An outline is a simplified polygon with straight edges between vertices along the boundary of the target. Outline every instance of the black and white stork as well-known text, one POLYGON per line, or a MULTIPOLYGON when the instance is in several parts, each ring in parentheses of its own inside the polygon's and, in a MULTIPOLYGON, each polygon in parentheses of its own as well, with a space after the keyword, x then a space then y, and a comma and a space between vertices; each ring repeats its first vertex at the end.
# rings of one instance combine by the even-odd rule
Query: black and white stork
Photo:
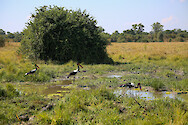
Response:
POLYGON ((67 77, 68 79, 70 76, 74 76, 78 73, 76 72, 81 72, 79 70, 80 68, 79 67, 83 68, 78 62, 77 64, 78 68, 69 74, 67 77))
POLYGON ((35 66, 36 68, 32 70, 27 73, 25 73, 25 76, 27 76, 27 75, 35 73, 39 67, 36 63, 35 66))
POLYGON ((138 88, 139 86, 141 91, 141 84, 139 83, 138 82, 137 86, 133 83, 127 83, 126 86, 128 86, 130 88, 135 87, 133 88, 138 88))
POLYGON ((141 84, 139 83, 138 82, 137 86, 133 83, 125 83, 127 84, 123 84, 119 87, 123 87, 127 86, 127 87, 131 88, 135 87, 133 88, 138 88, 139 87, 141 91, 142 89, 141 88, 141 84))

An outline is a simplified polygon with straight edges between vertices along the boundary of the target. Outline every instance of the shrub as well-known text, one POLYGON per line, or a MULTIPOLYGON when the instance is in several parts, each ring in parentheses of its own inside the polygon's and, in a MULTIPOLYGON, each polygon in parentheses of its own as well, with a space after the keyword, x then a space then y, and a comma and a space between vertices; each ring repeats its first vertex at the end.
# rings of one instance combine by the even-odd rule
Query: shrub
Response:
POLYGON ((8 84, 6 85, 6 89, 3 89, 0 85, 0 97, 14 97, 19 95, 19 92, 12 86, 14 85, 8 84))
POLYGON ((6 86, 7 92, 7 96, 10 97, 18 96, 19 94, 19 92, 12 86, 14 85, 8 84, 6 86))
POLYGON ((91 63, 96 63, 113 62, 108 56, 106 52, 106 46, 107 42, 100 36, 101 30, 96 25, 96 20, 84 11, 78 10, 79 11, 68 10, 62 7, 56 7, 58 6, 50 7, 45 6, 35 10, 37 14, 32 14, 32 18, 28 24, 27 29, 23 32, 24 34, 22 40, 22 49, 21 49, 24 54, 28 54, 29 58, 39 58, 43 60, 50 60, 57 61, 65 63, 71 60, 80 62, 91 63))
POLYGON ((0 85, 0 97, 6 97, 7 93, 6 93, 5 89, 3 89, 0 85))
POLYGON ((4 47, 5 45, 5 41, 4 37, 0 35, 0 47, 4 47))
POLYGON ((161 30, 159 33, 158 31, 157 37, 157 41, 161 42, 165 41, 163 39, 163 32, 161 30))
POLYGON ((154 89, 158 91, 164 87, 164 85, 163 81, 160 80, 156 78, 151 80, 151 85, 154 89))
POLYGON ((176 40, 178 42, 184 42, 184 39, 181 37, 177 37, 176 40))

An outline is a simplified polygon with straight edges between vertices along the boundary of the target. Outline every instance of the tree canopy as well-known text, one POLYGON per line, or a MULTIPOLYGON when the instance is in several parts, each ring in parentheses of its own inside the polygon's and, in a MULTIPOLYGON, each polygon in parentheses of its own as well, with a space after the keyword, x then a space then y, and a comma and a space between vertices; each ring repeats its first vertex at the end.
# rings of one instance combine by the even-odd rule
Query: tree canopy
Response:
POLYGON ((66 62, 70 60, 81 62, 90 63, 107 63, 112 61, 107 55, 106 50, 106 46, 107 42, 101 36, 101 28, 96 26, 97 22, 94 18, 84 11, 78 10, 77 11, 65 9, 64 7, 56 7, 58 6, 50 7, 44 6, 36 9, 36 13, 32 15, 31 19, 28 23, 27 28, 23 31, 22 44, 21 51, 25 54, 32 58, 39 58, 43 60, 54 60, 62 62, 66 62))

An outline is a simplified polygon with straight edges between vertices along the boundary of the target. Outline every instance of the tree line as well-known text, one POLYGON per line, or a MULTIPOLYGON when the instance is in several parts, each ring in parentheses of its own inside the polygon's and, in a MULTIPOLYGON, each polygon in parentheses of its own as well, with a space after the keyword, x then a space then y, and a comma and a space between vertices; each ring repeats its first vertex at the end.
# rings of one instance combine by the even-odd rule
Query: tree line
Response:
POLYGON ((22 37, 22 33, 20 32, 16 32, 12 33, 8 31, 6 32, 2 29, 0 29, 0 47, 3 47, 5 45, 5 41, 9 42, 9 40, 12 41, 17 42, 21 42, 22 37))
MULTIPOLYGON (((133 24, 131 29, 124 30, 122 33, 119 33, 118 30, 114 31, 112 34, 104 32, 105 31, 102 27, 98 27, 101 32, 100 36, 108 42, 108 44, 112 42, 124 43, 125 42, 164 42, 183 42, 188 41, 188 32, 185 30, 178 29, 168 30, 164 30, 163 27, 165 27, 158 22, 151 24, 152 30, 153 31, 148 32, 144 32, 144 28, 145 26, 141 23, 137 24, 133 24)), ((4 46, 5 40, 6 39, 10 39, 15 42, 20 42, 22 39, 23 33, 21 32, 16 32, 12 33, 8 31, 9 32, 6 32, 2 29, 0 29, 0 47, 3 46, 4 46)))
POLYGON ((137 24, 133 24, 131 29, 124 30, 123 33, 119 33, 117 30, 111 34, 107 33, 106 34, 103 29, 103 32, 102 34, 101 34, 104 38, 108 40, 109 44, 111 42, 117 42, 121 43, 128 42, 183 42, 188 40, 188 32, 185 30, 178 29, 168 30, 164 30, 163 27, 165 27, 158 22, 151 24, 152 29, 153 30, 148 33, 149 32, 144 32, 144 25, 141 23, 137 24))

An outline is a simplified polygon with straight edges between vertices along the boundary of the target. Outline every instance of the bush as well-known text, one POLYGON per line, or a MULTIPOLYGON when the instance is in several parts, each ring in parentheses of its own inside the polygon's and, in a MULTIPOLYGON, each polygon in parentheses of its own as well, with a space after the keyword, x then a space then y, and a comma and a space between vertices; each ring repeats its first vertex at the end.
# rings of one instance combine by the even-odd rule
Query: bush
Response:
POLYGON ((96 25, 96 20, 84 11, 78 10, 79 11, 68 10, 62 7, 56 7, 58 6, 50 7, 45 6, 36 10, 36 14, 32 14, 32 18, 28 24, 27 29, 23 31, 22 45, 22 49, 21 49, 24 54, 28 54, 29 58, 39 58, 43 60, 49 60, 58 61, 63 63, 67 62, 71 60, 80 62, 91 63, 96 63, 113 62, 107 55, 106 50, 106 46, 107 42, 102 38, 100 34, 102 31, 96 25))
POLYGON ((12 86, 14 85, 8 84, 6 85, 7 93, 8 97, 12 97, 20 95, 19 94, 19 92, 12 86))
POLYGON ((0 47, 4 47, 5 45, 5 41, 4 37, 0 35, 0 47))
POLYGON ((161 42, 165 41, 163 39, 163 32, 161 30, 159 33, 158 31, 157 37, 157 41, 161 42))
POLYGON ((164 87, 164 85, 163 81, 160 80, 155 78, 156 79, 152 79, 151 81, 151 85, 154 89, 158 91, 164 87))
POLYGON ((184 42, 184 39, 181 37, 177 37, 176 40, 178 42, 184 42))
POLYGON ((0 97, 10 97, 8 98, 13 97, 20 95, 19 94, 19 92, 12 86, 14 85, 8 84, 6 85, 6 89, 3 89, 0 85, 0 97))
POLYGON ((0 97, 6 97, 7 93, 6 93, 5 89, 3 89, 0 85, 0 97))

